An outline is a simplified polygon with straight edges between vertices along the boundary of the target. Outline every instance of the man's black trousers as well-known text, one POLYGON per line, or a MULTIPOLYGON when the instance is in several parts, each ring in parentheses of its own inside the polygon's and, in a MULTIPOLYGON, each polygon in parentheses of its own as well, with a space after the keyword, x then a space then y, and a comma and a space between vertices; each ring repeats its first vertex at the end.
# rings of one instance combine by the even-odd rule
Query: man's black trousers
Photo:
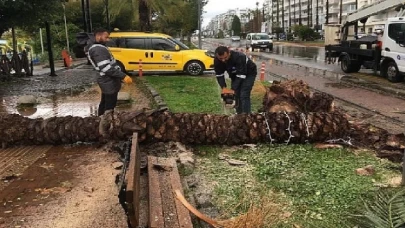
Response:
POLYGON ((235 107, 237 114, 246 113, 248 114, 251 113, 251 92, 255 81, 256 75, 248 75, 242 82, 238 90, 235 91, 235 103, 236 103, 235 107))
POLYGON ((116 107, 118 95, 118 93, 108 94, 106 94, 102 93, 101 98, 101 100, 98 109, 98 116, 100 116, 104 114, 106 110, 112 110, 116 107))

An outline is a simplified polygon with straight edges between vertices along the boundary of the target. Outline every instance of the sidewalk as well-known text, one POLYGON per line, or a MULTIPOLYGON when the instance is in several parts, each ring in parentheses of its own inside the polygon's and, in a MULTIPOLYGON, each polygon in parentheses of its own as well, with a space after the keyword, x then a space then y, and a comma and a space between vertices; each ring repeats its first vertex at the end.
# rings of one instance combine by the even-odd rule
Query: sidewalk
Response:
MULTIPOLYGON (((46 62, 46 63, 38 65, 34 65, 34 69, 33 74, 34 76, 45 75, 49 75, 51 70, 50 70, 49 66, 49 62, 46 62)), ((73 59, 72 64, 70 68, 79 66, 80 65, 88 63, 86 58, 80 58, 78 59, 73 59)), ((61 71, 66 69, 68 68, 64 67, 64 62, 61 60, 59 60, 54 62, 55 67, 55 71, 61 71)))

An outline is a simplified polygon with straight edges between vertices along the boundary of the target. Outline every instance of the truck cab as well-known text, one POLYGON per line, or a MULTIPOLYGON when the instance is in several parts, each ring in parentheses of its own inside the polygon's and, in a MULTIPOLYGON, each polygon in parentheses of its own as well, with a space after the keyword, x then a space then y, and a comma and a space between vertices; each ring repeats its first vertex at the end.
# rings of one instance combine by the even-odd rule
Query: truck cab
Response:
POLYGON ((381 75, 388 78, 391 81, 400 81, 403 79, 403 75, 405 71, 405 17, 397 17, 395 18, 389 18, 386 23, 383 35, 380 41, 381 45, 381 75))
POLYGON ((335 40, 338 40, 333 37, 334 32, 330 32, 328 37, 325 38, 325 54, 326 62, 330 63, 337 61, 341 63, 341 69, 346 73, 351 73, 358 72, 362 67, 366 69, 372 69, 375 73, 380 71, 380 75, 386 77, 389 81, 394 82, 402 81, 405 73, 405 8, 403 2, 399 0, 385 0, 361 8, 347 16, 346 20, 339 28, 338 32, 340 37, 338 43, 334 44, 329 44, 335 40), (359 37, 357 32, 359 22, 365 24, 368 18, 373 15, 395 8, 398 12, 396 17, 385 19, 383 32, 376 35, 370 35, 359 37))

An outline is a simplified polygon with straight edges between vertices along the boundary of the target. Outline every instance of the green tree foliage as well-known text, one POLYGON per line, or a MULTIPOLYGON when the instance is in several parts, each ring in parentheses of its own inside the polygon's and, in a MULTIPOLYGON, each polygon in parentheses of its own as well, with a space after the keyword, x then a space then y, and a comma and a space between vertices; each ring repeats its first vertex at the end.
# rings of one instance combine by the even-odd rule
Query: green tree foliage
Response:
POLYGON ((220 29, 217 35, 217 38, 221 38, 219 39, 224 38, 224 32, 221 30, 220 29))
MULTIPOLYGON (((154 13, 152 25, 154 30, 175 36, 179 36, 181 37, 185 35, 190 38, 192 33, 198 29, 198 0, 190 0, 186 1, 180 0, 172 0, 165 6, 157 9, 154 13)), ((205 4, 206 6, 207 1, 203 1, 201 6, 201 12, 205 4)))
POLYGON ((52 20, 55 16, 60 15, 61 4, 60 0, 0 0, 0 37, 4 32, 8 30, 12 27, 27 28, 31 29, 41 24, 46 20, 52 20))
POLYGON ((303 41, 307 41, 319 39, 319 34, 317 33, 311 28, 307 26, 303 25, 295 25, 293 28, 294 33, 303 41))
POLYGON ((234 31, 234 35, 239 36, 241 32, 241 23, 239 17, 235 15, 232 22, 232 30, 234 31))

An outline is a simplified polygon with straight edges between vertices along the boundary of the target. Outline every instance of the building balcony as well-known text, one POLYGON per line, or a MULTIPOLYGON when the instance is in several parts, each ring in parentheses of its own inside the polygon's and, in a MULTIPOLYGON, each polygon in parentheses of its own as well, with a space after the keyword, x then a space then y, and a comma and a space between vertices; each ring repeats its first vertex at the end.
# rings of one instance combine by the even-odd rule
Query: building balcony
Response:
POLYGON ((343 6, 345 4, 349 4, 354 3, 357 1, 355 0, 342 0, 343 6))
POLYGON ((331 8, 333 9, 329 9, 329 14, 340 13, 340 9, 336 8, 331 8))
POLYGON ((332 24, 338 24, 339 22, 339 18, 335 17, 331 17, 330 19, 329 17, 329 23, 332 24))
MULTIPOLYGON (((329 6, 337 4, 339 5, 340 4, 340 0, 329 0, 329 6)), ((325 4, 326 6, 326 3, 325 4)))

